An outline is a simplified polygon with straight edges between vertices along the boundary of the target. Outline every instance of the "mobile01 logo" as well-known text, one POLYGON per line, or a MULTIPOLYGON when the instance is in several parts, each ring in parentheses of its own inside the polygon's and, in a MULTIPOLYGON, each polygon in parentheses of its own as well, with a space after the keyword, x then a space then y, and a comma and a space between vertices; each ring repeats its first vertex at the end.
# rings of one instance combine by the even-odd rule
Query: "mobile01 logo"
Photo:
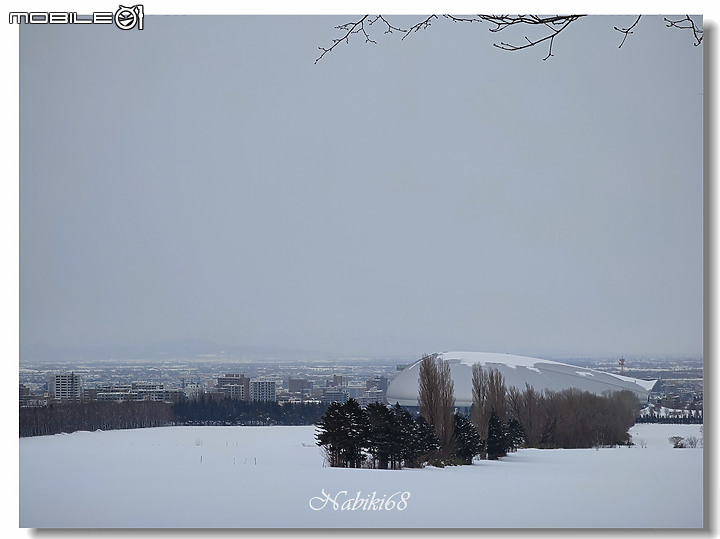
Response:
POLYGON ((122 5, 114 12, 94 12, 89 15, 79 15, 75 12, 9 12, 9 24, 113 24, 121 30, 130 30, 134 28, 142 31, 144 27, 144 10, 142 4, 127 7, 122 5))

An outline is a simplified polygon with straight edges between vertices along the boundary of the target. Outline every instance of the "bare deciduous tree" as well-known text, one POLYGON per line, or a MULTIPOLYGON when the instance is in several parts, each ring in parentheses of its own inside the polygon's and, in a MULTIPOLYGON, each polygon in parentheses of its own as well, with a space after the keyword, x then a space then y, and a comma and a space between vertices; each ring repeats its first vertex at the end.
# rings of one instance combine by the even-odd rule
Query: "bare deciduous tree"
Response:
MULTIPOLYGON (((490 444, 490 425, 493 414, 500 428, 506 428, 507 414, 507 400, 508 394, 502 373, 498 370, 492 368, 485 370, 480 363, 474 363, 472 369, 472 390, 473 394, 472 415, 472 420, 481 439, 486 441, 489 448, 490 444)), ((482 452, 480 458, 486 458, 486 453, 482 452)))
POLYGON ((419 385, 418 404, 420 413, 433 430, 441 446, 441 456, 447 456, 452 450, 452 445, 454 426, 454 420, 453 416, 455 403, 454 394, 454 384, 451 377, 450 366, 435 354, 424 356, 421 361, 419 373, 419 385))
POLYGON ((516 388, 510 388, 508 392, 508 400, 509 412, 512 418, 516 419, 523 427, 524 431, 525 445, 529 447, 535 447, 539 443, 541 435, 543 419, 542 410, 540 406, 540 402, 541 396, 530 384, 526 383, 526 389, 522 392, 516 388))
POLYGON ((503 375, 496 369, 490 369, 488 375, 488 392, 487 407, 496 413, 500 422, 504 424, 507 421, 506 406, 507 391, 503 375))
POLYGON ((488 392, 488 379, 487 374, 480 363, 475 363, 472 367, 472 393, 473 397, 472 412, 472 420, 479 435, 482 440, 487 440, 488 430, 488 425, 490 412, 486 405, 488 392))
POLYGON ((430 426, 434 426, 435 422, 435 415, 437 407, 439 379, 439 374, 436 365, 437 354, 425 355, 421 360, 419 372, 419 380, 418 405, 420 414, 430 426))

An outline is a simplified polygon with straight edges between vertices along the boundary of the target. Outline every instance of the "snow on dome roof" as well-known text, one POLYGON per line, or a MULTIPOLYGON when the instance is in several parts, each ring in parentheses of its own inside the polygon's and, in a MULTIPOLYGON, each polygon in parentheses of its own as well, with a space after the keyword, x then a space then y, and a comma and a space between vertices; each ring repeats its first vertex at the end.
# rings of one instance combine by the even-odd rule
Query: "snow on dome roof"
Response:
MULTIPOLYGON (((546 390, 558 391, 573 388, 598 394, 608 391, 631 390, 642 400, 645 401, 656 381, 647 381, 542 359, 498 353, 468 352, 445 352, 437 356, 450 365, 451 376, 453 380, 456 406, 461 407, 469 407, 472 403, 472 364, 479 363, 484 367, 497 369, 503 376, 507 387, 514 386, 522 391, 528 384, 539 392, 546 390)), ((390 404, 398 403, 403 406, 417 406, 418 390, 418 378, 421 359, 400 372, 390 383, 387 392, 387 399, 390 404)))

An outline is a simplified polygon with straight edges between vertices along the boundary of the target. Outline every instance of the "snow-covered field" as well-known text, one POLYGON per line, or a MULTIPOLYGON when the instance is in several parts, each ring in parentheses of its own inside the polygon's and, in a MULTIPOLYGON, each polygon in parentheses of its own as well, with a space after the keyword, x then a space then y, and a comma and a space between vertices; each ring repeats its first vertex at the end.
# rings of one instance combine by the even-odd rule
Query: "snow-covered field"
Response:
POLYGON ((103 527, 227 527, 329 527, 596 528, 646 528, 703 527, 703 449, 673 449, 667 439, 671 435, 700 437, 699 425, 645 425, 631 428, 636 447, 580 450, 520 450, 496 462, 484 461, 461 467, 411 469, 398 471, 335 469, 323 467, 323 457, 314 442, 314 427, 177 427, 101 432, 87 432, 20 439, 20 527, 103 527))

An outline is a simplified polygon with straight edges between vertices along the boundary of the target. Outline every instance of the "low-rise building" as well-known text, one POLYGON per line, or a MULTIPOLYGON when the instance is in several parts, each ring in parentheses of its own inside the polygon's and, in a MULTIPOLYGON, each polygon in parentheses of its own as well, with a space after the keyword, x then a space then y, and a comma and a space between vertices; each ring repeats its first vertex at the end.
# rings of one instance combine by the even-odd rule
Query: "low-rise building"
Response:
POLYGON ((95 400, 102 401, 112 401, 116 402, 139 401, 170 402, 178 402, 184 395, 183 389, 175 389, 165 388, 163 384, 143 382, 134 382, 129 385, 114 385, 94 388, 95 400))
POLYGON ((334 402, 337 402, 341 404, 345 403, 349 398, 348 392, 338 387, 329 387, 324 389, 321 399, 320 399, 322 403, 327 404, 334 402))
POLYGON ((377 389, 372 389, 367 391, 360 397, 358 399, 359 404, 363 407, 365 407, 369 404, 376 402, 380 403, 385 404, 385 392, 381 390, 377 389))

